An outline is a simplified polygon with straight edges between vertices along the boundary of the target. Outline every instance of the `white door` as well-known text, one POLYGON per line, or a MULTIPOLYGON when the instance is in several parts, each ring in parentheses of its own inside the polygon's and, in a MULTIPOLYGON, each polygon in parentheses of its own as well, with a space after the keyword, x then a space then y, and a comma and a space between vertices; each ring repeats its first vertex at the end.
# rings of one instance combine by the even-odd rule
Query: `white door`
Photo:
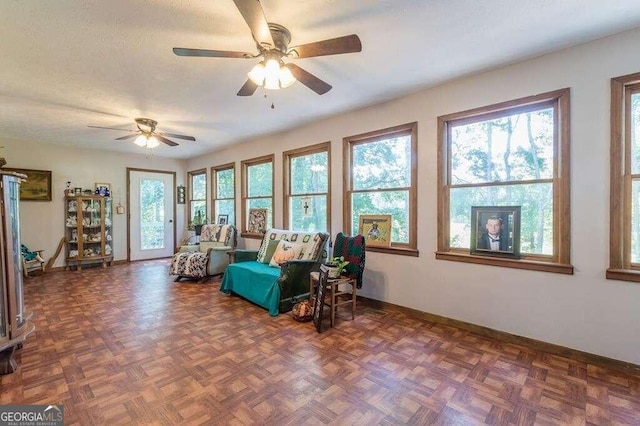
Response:
POLYGON ((130 261, 168 257, 173 254, 175 245, 174 238, 174 211, 173 207, 174 199, 174 183, 175 175, 171 173, 165 173, 129 170, 129 187, 130 257, 130 261))

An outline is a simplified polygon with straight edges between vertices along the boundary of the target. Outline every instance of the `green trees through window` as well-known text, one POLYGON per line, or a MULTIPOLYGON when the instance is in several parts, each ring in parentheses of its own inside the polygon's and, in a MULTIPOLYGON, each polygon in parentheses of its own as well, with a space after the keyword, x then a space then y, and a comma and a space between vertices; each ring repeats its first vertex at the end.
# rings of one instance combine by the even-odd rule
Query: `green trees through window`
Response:
POLYGON ((611 152, 610 183, 611 187, 610 222, 610 263, 606 277, 612 279, 640 282, 640 72, 611 79, 611 152))
POLYGON ((358 232, 360 215, 371 215, 388 214, 392 215, 391 230, 391 243, 392 247, 416 250, 416 244, 417 142, 417 122, 356 136, 345 138, 345 159, 348 163, 348 170, 345 205, 349 216, 345 216, 345 223, 353 234, 358 232))
POLYGON ((235 167, 234 162, 226 165, 211 168, 211 173, 213 181, 212 188, 214 189, 213 200, 214 216, 211 221, 217 221, 218 215, 228 215, 228 223, 236 225, 235 210, 235 167))
POLYGON ((207 223, 207 210, 206 195, 207 189, 206 174, 206 170, 193 171, 188 173, 189 181, 189 190, 190 224, 197 225, 201 225, 207 223))
POLYGON ((284 203, 285 219, 288 229, 321 232, 329 232, 329 226, 329 143, 325 143, 282 153, 283 157, 285 184, 285 199, 284 203))
POLYGON ((263 208, 267 209, 267 216, 266 227, 269 228, 273 226, 273 155, 269 155, 262 157, 242 161, 242 185, 243 231, 246 232, 248 220, 249 210, 256 208, 263 208))
POLYGON ((554 127, 553 108, 542 106, 535 110, 469 123, 462 119, 459 125, 454 121, 450 123, 451 182, 450 189, 450 247, 469 248, 471 228, 470 217, 471 206, 514 205, 522 206, 521 217, 521 252, 551 255, 553 251, 553 147, 554 127))
POLYGON ((569 130, 569 88, 556 91, 439 117, 438 123, 438 247, 436 258, 573 274, 570 263, 569 130), (521 261, 516 262, 503 259, 469 258, 471 227, 471 206, 521 206, 520 237, 521 261))
POLYGON ((141 179, 140 184, 140 250, 151 250, 164 248, 165 219, 164 210, 165 188, 162 180, 146 179, 141 179))

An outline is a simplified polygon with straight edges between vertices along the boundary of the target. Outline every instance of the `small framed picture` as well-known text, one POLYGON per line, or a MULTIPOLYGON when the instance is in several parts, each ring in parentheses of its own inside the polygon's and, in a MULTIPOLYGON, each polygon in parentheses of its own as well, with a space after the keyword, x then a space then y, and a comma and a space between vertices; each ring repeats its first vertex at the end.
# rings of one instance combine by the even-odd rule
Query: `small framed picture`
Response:
POLYGON ((470 253, 474 255, 482 255, 515 258, 520 258, 520 222, 521 206, 471 206, 471 228, 470 243, 471 241, 470 253))
POLYGON ((177 187, 177 204, 185 204, 186 202, 186 190, 185 186, 181 185, 177 187))
POLYGON ((111 194, 111 187, 109 183, 102 183, 96 182, 95 185, 95 194, 103 196, 110 196, 111 194))
POLYGON ((78 187, 75 187, 74 190, 74 194, 77 196, 82 195, 82 188, 78 187))
POLYGON ((220 214, 222 215, 218 215, 217 222, 218 225, 227 225, 228 223, 228 214, 220 214))
POLYGON ((95 188, 99 190, 99 189, 103 187, 110 191, 111 191, 111 185, 108 183, 102 183, 96 182, 95 184, 95 188))
POLYGON ((391 215, 359 215, 359 233, 364 236, 366 245, 370 246, 389 247, 391 243, 391 215))
POLYGON ((248 233, 259 234, 263 233, 266 229, 266 225, 268 216, 268 209, 264 208, 249 208, 249 214, 247 230, 248 233))

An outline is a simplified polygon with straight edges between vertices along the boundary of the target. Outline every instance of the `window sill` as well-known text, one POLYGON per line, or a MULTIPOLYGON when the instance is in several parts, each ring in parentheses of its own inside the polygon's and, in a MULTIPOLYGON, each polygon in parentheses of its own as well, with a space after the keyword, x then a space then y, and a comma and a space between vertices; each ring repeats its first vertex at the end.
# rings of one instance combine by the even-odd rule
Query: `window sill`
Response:
POLYGON ((573 275, 573 265, 530 260, 526 259, 513 259, 484 256, 476 256, 462 253, 446 252, 435 252, 436 259, 487 265, 529 270, 566 274, 573 275))
POLYGON ((399 255, 406 256, 419 257, 419 250, 415 249, 400 247, 390 247, 370 246, 366 246, 365 250, 368 252, 378 252, 382 253, 399 255))
POLYGON ((634 282, 640 282, 640 270, 624 269, 613 269, 609 268, 606 272, 606 279, 634 282))

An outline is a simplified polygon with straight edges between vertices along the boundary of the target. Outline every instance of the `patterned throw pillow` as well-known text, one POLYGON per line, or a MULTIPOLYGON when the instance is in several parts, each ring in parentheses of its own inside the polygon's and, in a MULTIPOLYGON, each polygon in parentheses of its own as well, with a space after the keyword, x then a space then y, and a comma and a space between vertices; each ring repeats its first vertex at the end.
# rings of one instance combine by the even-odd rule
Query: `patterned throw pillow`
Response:
POLYGON ((279 243, 279 240, 270 240, 268 243, 263 259, 262 258, 261 263, 270 263, 270 262, 277 247, 279 243))
POLYGON ((269 264, 270 266, 279 267, 280 263, 283 263, 290 260, 297 259, 301 252, 302 248, 301 244, 296 244, 285 240, 280 240, 269 264))
POLYGON ((276 233, 272 232, 271 230, 267 230, 264 236, 258 252, 257 259, 258 262, 265 263, 264 261, 268 244, 269 241, 278 240, 276 233))

